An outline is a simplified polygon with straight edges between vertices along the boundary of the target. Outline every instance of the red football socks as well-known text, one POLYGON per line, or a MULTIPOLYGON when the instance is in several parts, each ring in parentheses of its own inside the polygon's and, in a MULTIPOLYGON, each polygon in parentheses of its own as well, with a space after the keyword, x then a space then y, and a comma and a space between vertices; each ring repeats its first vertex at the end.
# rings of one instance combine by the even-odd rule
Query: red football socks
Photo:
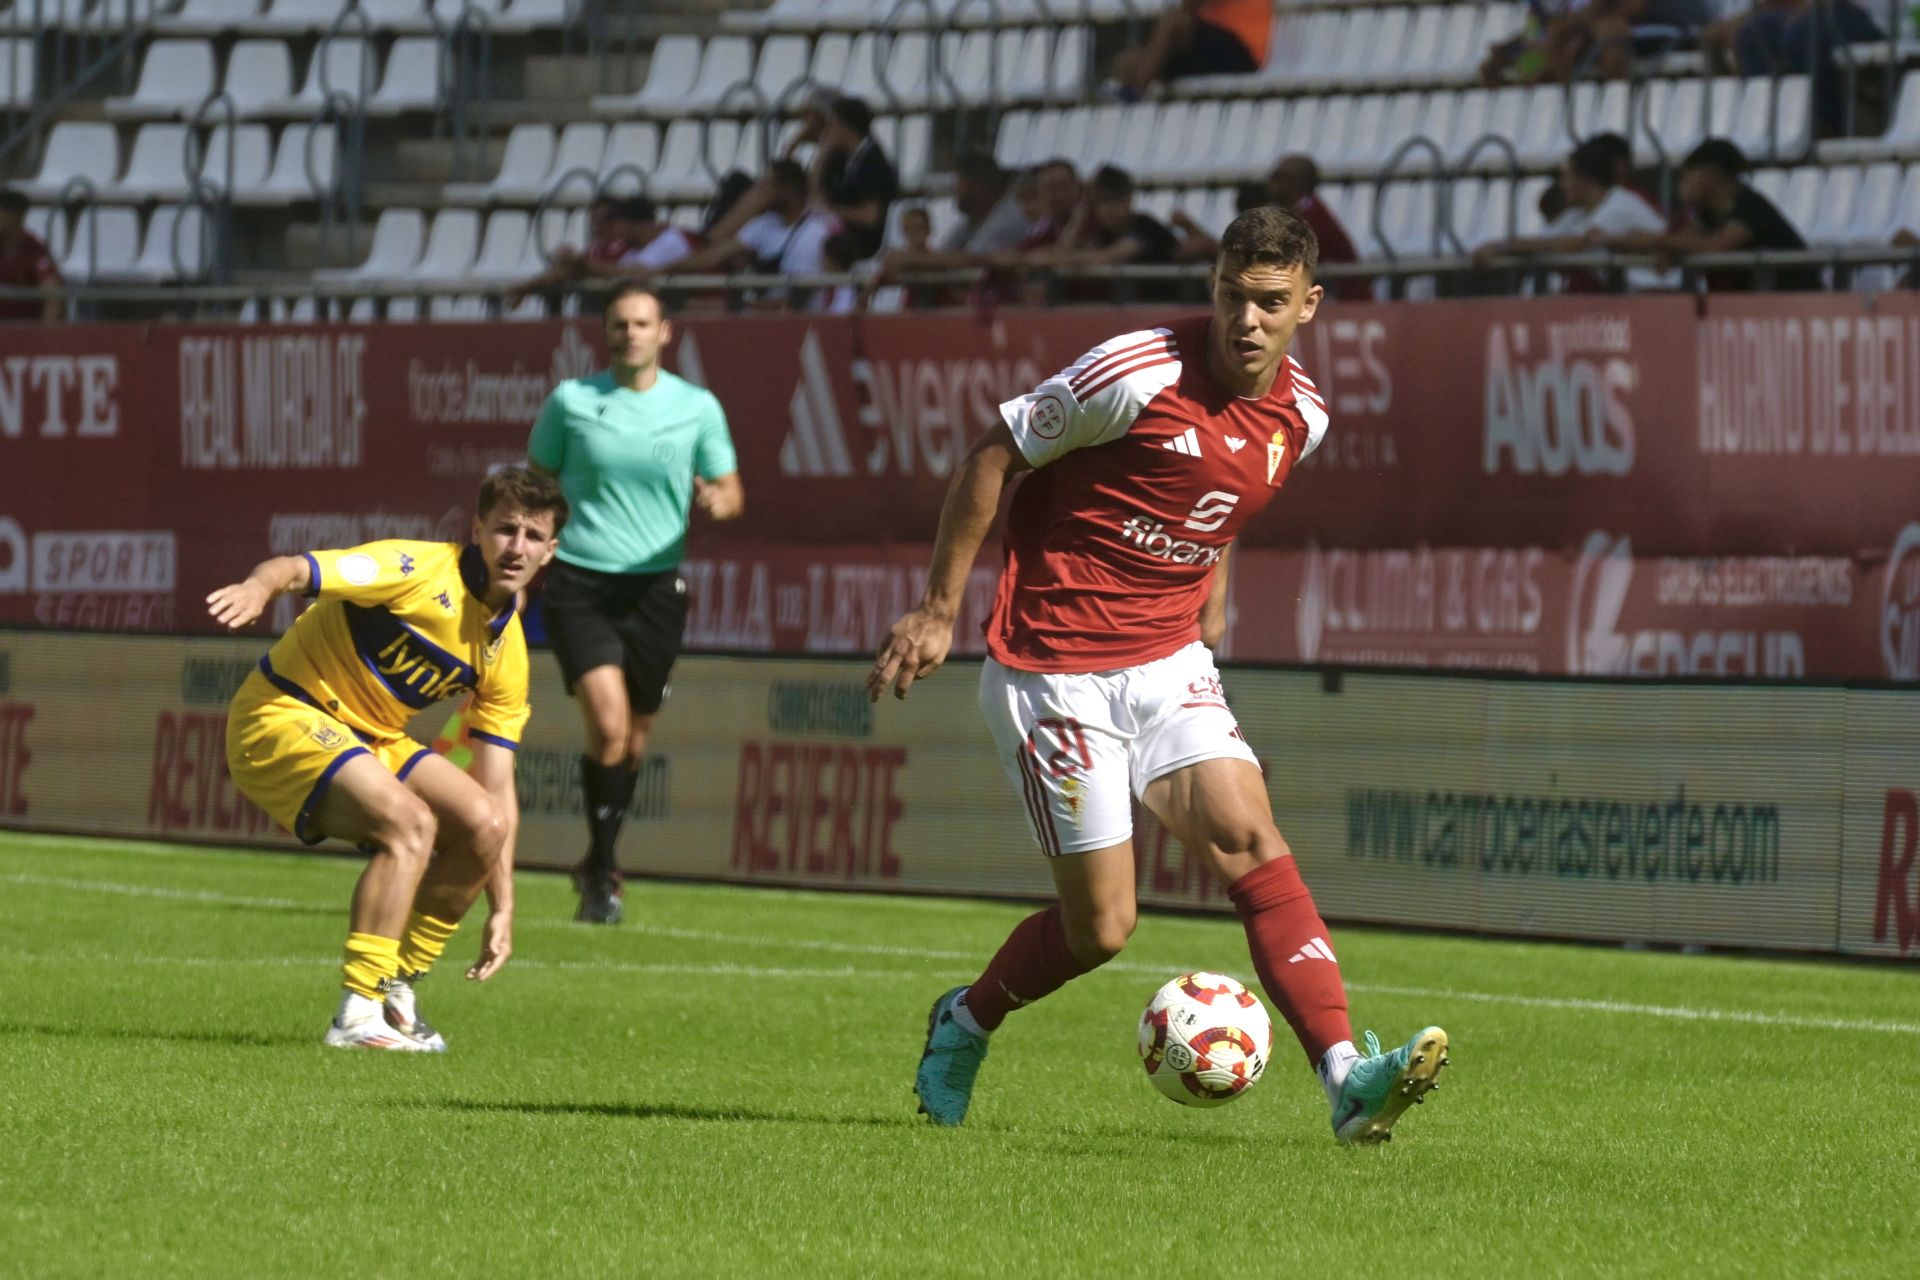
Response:
POLYGON ((1229 887, 1228 894, 1243 922, 1255 968, 1270 999, 1283 1014, 1316 1070, 1330 1047, 1352 1038, 1347 1002, 1338 964, 1327 938, 1328 932, 1297 869, 1293 856, 1284 856, 1253 869, 1229 887))
POLYGON ((1009 1012, 1054 992, 1069 981, 1091 970, 1074 956, 1068 946, 1058 904, 1025 918, 1013 931, 965 996, 965 1004, 974 1021, 985 1031, 997 1030, 1009 1012))

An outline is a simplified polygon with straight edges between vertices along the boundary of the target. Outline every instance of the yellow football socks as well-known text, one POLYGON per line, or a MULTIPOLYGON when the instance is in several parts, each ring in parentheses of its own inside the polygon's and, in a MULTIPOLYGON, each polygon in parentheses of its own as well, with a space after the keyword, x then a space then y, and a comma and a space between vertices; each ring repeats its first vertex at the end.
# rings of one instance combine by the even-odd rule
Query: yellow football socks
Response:
POLYGON ((399 940, 357 932, 349 934, 345 949, 346 957, 343 967, 343 985, 350 991, 375 1001, 383 999, 380 983, 395 976, 399 970, 399 940))
POLYGON ((449 939, 459 926, 457 922, 451 923, 413 911, 409 917, 398 955, 398 972, 408 974, 422 974, 428 971, 441 956, 449 939))

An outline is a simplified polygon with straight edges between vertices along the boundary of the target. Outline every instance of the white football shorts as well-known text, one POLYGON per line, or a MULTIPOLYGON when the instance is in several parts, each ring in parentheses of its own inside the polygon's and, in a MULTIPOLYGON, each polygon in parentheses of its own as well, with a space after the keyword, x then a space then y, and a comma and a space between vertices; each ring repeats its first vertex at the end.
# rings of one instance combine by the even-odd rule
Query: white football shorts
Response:
POLYGON ((1087 674, 1033 673, 1009 668, 988 657, 983 666, 980 690, 982 708, 1004 768, 1018 787, 1041 850, 1051 857, 1118 845, 1132 837, 1132 800, 1162 776, 1207 759, 1229 758, 1258 763, 1226 703, 1211 651, 1197 641, 1166 657, 1134 667, 1087 674))

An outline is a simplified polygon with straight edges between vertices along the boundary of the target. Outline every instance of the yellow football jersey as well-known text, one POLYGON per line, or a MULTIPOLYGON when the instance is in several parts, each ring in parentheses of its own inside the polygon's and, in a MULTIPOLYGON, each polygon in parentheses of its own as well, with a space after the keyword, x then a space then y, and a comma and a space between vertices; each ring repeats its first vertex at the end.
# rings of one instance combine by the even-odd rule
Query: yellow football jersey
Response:
POLYGON ((523 629, 512 603, 495 616, 478 594, 487 588, 486 566, 477 546, 389 539, 348 549, 310 552, 307 594, 318 598, 260 661, 260 672, 279 689, 327 712, 366 738, 385 739, 402 734, 415 713, 443 699, 474 693, 467 717, 474 738, 516 749, 530 714, 527 699, 529 666, 523 629))

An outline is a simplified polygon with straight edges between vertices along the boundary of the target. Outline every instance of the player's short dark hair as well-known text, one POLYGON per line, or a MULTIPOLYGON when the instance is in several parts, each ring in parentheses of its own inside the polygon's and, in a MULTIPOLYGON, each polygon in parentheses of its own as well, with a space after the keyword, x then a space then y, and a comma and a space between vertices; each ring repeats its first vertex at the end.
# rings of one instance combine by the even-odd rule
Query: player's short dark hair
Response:
POLYGON ((1728 178, 1737 179, 1749 168, 1747 158, 1738 146, 1731 141, 1723 138, 1709 138, 1698 145, 1682 162, 1682 169, 1707 168, 1717 170, 1728 178))
POLYGON ((1578 146, 1568 155, 1567 163, 1574 173, 1605 188, 1612 188, 1617 183, 1617 155, 1611 148, 1595 139, 1590 139, 1578 146))
POLYGON ((1114 199, 1131 197, 1135 190, 1135 183, 1131 174, 1122 168, 1109 164, 1097 169, 1090 182, 1095 199, 1114 199))
POLYGON ((1297 213, 1274 206, 1265 206, 1240 213, 1228 226, 1220 239, 1218 267, 1237 269, 1256 264, 1281 267, 1296 266, 1310 277, 1317 269, 1318 253, 1317 239, 1311 227, 1297 213))
POLYGON ((0 210, 23 218, 29 207, 29 202, 25 194, 12 188, 0 188, 0 210))
POLYGON ((503 502, 533 513, 551 512, 554 517, 554 532, 556 537, 569 518, 570 510, 558 480, 526 466, 509 466, 491 473, 482 481, 475 512, 483 519, 503 502))
POLYGON ((831 115, 858 135, 865 137, 870 133, 873 119, 873 111, 863 99, 849 94, 834 98, 828 109, 831 115))
POLYGON ((639 281, 630 279, 620 282, 611 289, 603 306, 603 317, 608 314, 616 303, 633 296, 643 296, 653 299, 662 321, 667 318, 667 307, 664 297, 655 289, 639 281))
POLYGON ((808 189, 808 181, 805 168, 791 158, 774 161, 768 168, 768 179, 773 186, 805 194, 808 189))

